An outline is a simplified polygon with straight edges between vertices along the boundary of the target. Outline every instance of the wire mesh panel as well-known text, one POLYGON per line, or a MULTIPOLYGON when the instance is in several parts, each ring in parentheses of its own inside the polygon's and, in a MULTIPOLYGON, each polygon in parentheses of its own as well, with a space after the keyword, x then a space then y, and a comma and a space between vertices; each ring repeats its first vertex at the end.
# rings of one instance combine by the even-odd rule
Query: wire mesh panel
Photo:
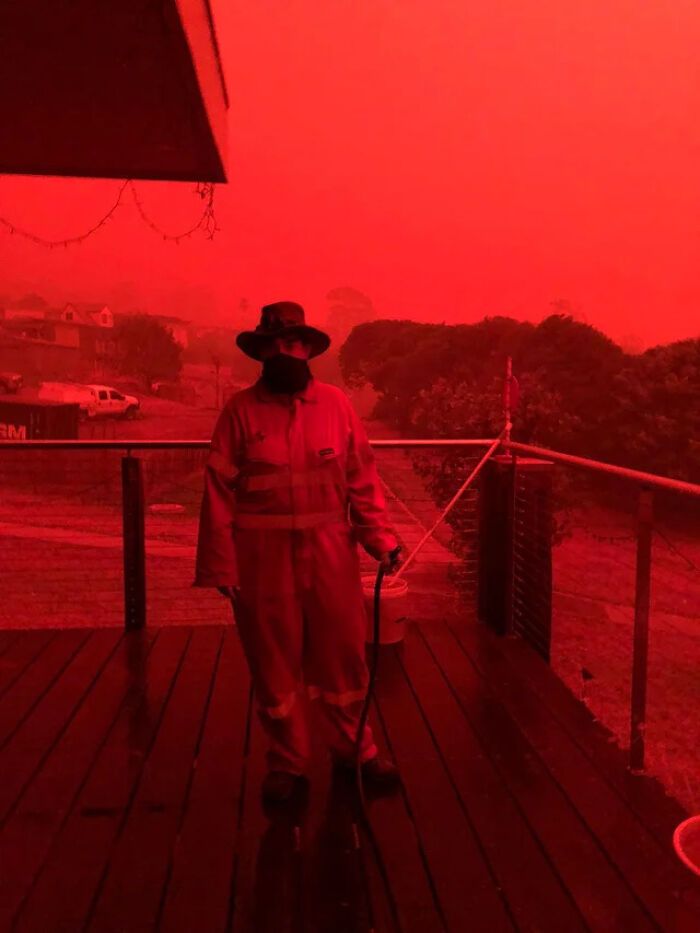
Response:
POLYGON ((482 478, 481 504, 479 512, 479 578, 478 611, 481 620, 500 635, 517 633, 548 661, 550 656, 552 597, 551 556, 552 538, 552 463, 538 459, 497 456, 487 465, 482 478))
POLYGON ((0 603, 0 628, 18 628, 123 625, 123 584, 120 452, 107 450, 0 449, 0 563, 3 569, 3 594, 0 603))

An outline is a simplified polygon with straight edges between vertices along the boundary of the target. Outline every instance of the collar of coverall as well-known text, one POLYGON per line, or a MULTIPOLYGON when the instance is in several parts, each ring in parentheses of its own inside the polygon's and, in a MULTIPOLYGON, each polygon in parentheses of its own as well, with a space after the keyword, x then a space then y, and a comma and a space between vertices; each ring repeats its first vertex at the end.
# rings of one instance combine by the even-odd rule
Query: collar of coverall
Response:
MULTIPOLYGON (((271 392, 265 385, 263 380, 261 379, 256 382, 254 387, 257 396, 261 401, 266 402, 287 405, 289 396, 271 392)), ((291 398, 298 398, 304 402, 310 403, 314 403, 318 401, 318 395, 316 381, 312 376, 304 389, 294 394, 291 398)))

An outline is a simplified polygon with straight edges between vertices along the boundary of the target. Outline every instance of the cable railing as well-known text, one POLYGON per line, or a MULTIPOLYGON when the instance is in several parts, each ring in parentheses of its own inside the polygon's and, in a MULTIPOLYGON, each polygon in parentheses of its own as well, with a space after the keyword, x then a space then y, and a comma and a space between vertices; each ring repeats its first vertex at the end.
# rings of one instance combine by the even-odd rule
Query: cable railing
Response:
POLYGON ((700 693, 697 676, 700 656, 700 485, 511 441, 506 445, 513 481, 512 559, 509 583, 513 597, 507 627, 521 635, 523 620, 532 627, 524 635, 544 655, 539 641, 544 625, 551 626, 545 654, 556 673, 606 727, 626 752, 632 771, 648 770, 660 776, 667 789, 694 813, 700 810, 700 693), (541 527, 527 507, 524 486, 532 480, 527 463, 551 464, 550 529, 541 527))
MULTIPOLYGON (((0 605, 0 627, 124 625, 129 629, 145 625, 222 623, 229 621, 228 607, 213 590, 192 589, 199 511, 203 486, 202 470, 210 442, 202 440, 11 440, 0 445, 0 558, 8 572, 5 601, 0 605)), ((428 482, 452 459, 455 476, 478 456, 485 442, 471 440, 437 444, 437 453, 425 444, 407 445, 393 439, 373 442, 391 518, 408 553, 439 512, 428 482)), ((453 579, 461 578, 465 593, 476 589, 476 491, 471 492, 455 511, 470 545, 454 548, 450 527, 441 528, 422 551, 412 576, 416 591, 450 590, 453 579)), ((364 558, 367 571, 373 568, 370 558, 364 558)))
MULTIPOLYGON (((652 767, 666 776, 674 771, 664 757, 679 761, 687 748, 700 748, 700 718, 692 666, 700 663, 700 559, 687 513, 700 509, 700 486, 534 446, 506 441, 492 466, 494 475, 483 475, 436 530, 409 571, 414 614, 439 597, 477 615, 501 634, 519 636, 541 655, 628 750, 631 768, 642 769, 650 753, 652 767), (684 501, 680 523, 667 522, 667 497, 684 501)), ((214 590, 192 589, 203 463, 210 443, 202 440, 93 440, 7 441, 0 444, 0 555, 5 573, 0 628, 124 625, 230 624, 229 608, 214 590)), ((408 553, 420 542, 489 447, 493 439, 390 439, 372 440, 391 518, 408 553)), ((697 753, 685 755, 697 776, 679 775, 672 790, 686 802, 700 808, 697 753)))

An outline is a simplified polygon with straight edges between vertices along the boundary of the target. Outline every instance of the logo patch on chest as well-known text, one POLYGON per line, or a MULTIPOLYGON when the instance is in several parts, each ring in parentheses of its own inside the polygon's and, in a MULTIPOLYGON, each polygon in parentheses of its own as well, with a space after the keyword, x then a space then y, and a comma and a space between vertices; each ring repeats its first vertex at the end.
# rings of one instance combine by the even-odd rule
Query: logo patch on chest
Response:
POLYGON ((323 458, 329 458, 335 456, 335 450, 333 447, 330 447, 319 450, 319 455, 323 458))
POLYGON ((265 433, 259 430, 253 434, 251 440, 258 442, 261 442, 265 440, 267 436, 265 433))

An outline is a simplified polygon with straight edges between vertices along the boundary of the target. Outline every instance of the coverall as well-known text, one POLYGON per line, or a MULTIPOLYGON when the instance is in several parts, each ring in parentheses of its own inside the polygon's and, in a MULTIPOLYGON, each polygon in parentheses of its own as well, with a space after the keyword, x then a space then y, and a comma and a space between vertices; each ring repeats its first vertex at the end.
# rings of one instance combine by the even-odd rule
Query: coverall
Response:
MULTIPOLYGON (((385 503, 371 449, 361 422, 342 390, 311 378, 306 388, 292 397, 271 393, 262 380, 230 398, 214 430, 206 471, 197 552, 196 586, 240 586, 239 598, 235 602, 236 621, 253 680, 261 721, 269 739, 268 768, 303 774, 311 751, 302 693, 319 701, 333 757, 352 760, 359 715, 369 679, 364 654, 366 623, 357 544, 377 559, 397 546, 396 538, 387 523, 385 503)), ((361 741, 361 760, 377 755, 369 726, 361 741)))

